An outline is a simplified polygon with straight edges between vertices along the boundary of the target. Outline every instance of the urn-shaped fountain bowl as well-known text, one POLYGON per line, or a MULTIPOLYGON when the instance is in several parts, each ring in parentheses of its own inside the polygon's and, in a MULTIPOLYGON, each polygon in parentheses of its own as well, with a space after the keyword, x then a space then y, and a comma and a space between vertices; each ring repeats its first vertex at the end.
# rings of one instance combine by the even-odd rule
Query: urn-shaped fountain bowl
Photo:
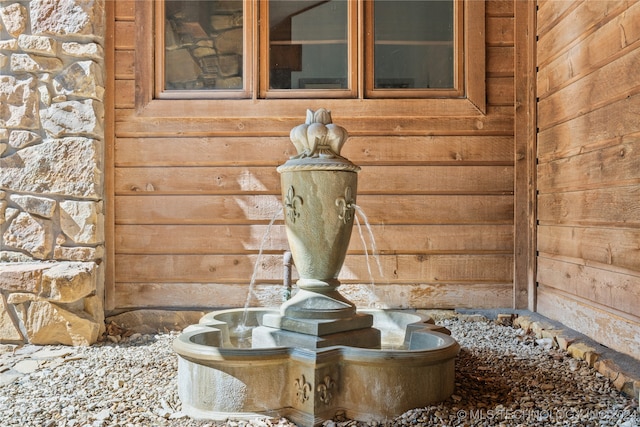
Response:
POLYGON ((285 230, 299 279, 294 296, 279 307, 219 310, 205 315, 198 324, 188 327, 174 342, 174 349, 178 355, 178 390, 184 412, 193 418, 214 420, 243 419, 265 416, 284 416, 302 426, 316 426, 340 413, 352 419, 367 421, 384 421, 393 419, 409 409, 425 406, 448 398, 454 391, 454 365, 459 346, 446 329, 437 325, 428 317, 411 311, 360 310, 339 292, 339 275, 347 252, 355 215, 358 167, 339 154, 347 138, 347 130, 332 123, 330 111, 322 109, 308 112, 305 123, 294 128, 289 135, 298 153, 280 166, 285 230))

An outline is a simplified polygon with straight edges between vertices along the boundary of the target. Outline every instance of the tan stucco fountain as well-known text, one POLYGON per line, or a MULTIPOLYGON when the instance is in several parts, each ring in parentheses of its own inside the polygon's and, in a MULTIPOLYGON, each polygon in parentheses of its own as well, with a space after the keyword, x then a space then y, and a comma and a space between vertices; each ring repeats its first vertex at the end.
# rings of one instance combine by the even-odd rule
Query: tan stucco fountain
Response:
POLYGON ((188 327, 173 343, 179 357, 178 386, 184 412, 195 418, 217 420, 251 418, 265 415, 286 417, 302 426, 317 425, 341 412, 350 418, 364 421, 389 420, 412 408, 420 407, 448 398, 454 390, 454 364, 459 346, 446 329, 436 326, 430 318, 411 312, 376 310, 358 310, 354 304, 340 294, 338 277, 347 252, 355 215, 358 167, 339 154, 347 136, 345 129, 332 123, 329 110, 307 111, 306 122, 291 130, 291 139, 299 153, 277 168, 280 174, 287 236, 299 278, 295 295, 280 307, 221 310, 204 315, 199 324, 188 327))

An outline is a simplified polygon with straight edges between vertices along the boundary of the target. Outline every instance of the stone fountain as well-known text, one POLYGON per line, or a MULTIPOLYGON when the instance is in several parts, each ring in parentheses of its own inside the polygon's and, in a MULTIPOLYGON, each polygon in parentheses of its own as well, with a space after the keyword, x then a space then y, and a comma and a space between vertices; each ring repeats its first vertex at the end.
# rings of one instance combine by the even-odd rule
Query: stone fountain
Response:
POLYGON ((295 295, 280 307, 220 310, 205 315, 198 324, 188 327, 173 343, 178 356, 178 390, 185 413, 194 418, 215 420, 242 419, 264 416, 284 416, 302 426, 316 426, 340 412, 350 418, 364 421, 389 420, 412 408, 421 407, 449 398, 454 388, 454 364, 459 346, 445 328, 436 326, 430 318, 413 312, 376 310, 360 310, 338 291, 338 277, 346 255, 354 220, 359 167, 339 154, 347 138, 345 129, 332 123, 330 111, 322 109, 307 112, 306 122, 294 128, 290 136, 298 154, 276 169, 280 173, 287 236, 299 278, 295 295))

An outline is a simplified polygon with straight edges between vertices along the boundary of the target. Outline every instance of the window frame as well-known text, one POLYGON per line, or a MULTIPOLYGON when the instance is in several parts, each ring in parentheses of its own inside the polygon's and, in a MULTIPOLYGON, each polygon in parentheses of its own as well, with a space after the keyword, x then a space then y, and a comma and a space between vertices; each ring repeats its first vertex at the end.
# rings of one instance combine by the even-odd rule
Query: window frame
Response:
POLYGON ((465 29, 464 20, 464 0, 454 0, 454 38, 453 42, 454 50, 453 88, 436 88, 424 89, 420 88, 402 89, 375 89, 374 63, 375 58, 374 16, 375 1, 366 1, 364 9, 365 17, 363 21, 365 26, 365 32, 371 32, 371 37, 363 37, 364 45, 363 55, 364 61, 363 74, 364 86, 364 98, 439 98, 456 98, 463 97, 465 93, 465 83, 463 77, 465 62, 463 54, 465 50, 463 41, 465 29))
MULTIPOLYGON (((159 10, 163 9, 164 1, 144 0, 135 3, 136 24, 135 101, 135 112, 141 116, 181 116, 180 111, 189 112, 186 117, 194 117, 194 111, 200 111, 203 116, 234 117, 262 115, 267 116, 284 114, 294 108, 313 106, 319 102, 331 108, 354 112, 373 114, 384 111, 410 112, 412 116, 444 115, 449 116, 465 116, 482 115, 486 113, 485 5, 483 1, 459 0, 463 11, 458 15, 463 22, 462 37, 462 66, 458 76, 464 87, 462 96, 417 98, 407 96, 402 98, 365 97, 365 79, 357 79, 355 85, 357 97, 337 98, 329 90, 327 96, 321 96, 319 90, 310 91, 308 98, 300 97, 300 90, 292 90, 292 96, 268 96, 261 98, 260 89, 252 79, 245 79, 243 90, 221 91, 228 95, 223 98, 212 98, 210 91, 159 91, 159 85, 165 85, 162 73, 164 44, 163 37, 158 43, 157 34, 164 34, 164 18, 159 10)), ((243 0, 245 8, 245 19, 253 25, 245 25, 246 39, 253 47, 243 59, 255 77, 259 74, 258 52, 265 47, 259 47, 257 9, 255 0, 243 0)), ((364 55, 357 55, 355 73, 364 68, 364 55)), ((357 45, 364 46, 364 31, 357 31, 357 45)), ((365 14, 363 3, 357 2, 357 15, 365 14)))
MULTIPOLYGON (((154 14, 154 52, 155 64, 154 97, 158 99, 251 99, 254 91, 255 78, 243 78, 243 88, 226 90, 165 90, 165 64, 164 60, 165 54, 165 1, 159 1, 154 14)), ((243 0, 244 15, 243 13, 243 23, 243 70, 248 70, 251 77, 260 72, 254 64, 257 50, 254 43, 257 24, 252 0, 243 0)))
MULTIPOLYGON (((348 63, 347 84, 347 89, 316 89, 312 90, 296 89, 270 89, 270 41, 268 24, 258 29, 259 33, 259 69, 257 70, 259 83, 259 99, 298 99, 321 98, 325 99, 358 98, 359 92, 357 87, 359 66, 358 61, 359 57, 358 52, 358 35, 361 31, 359 23, 361 14, 361 1, 347 1, 347 8, 349 27, 347 31, 347 59, 348 63)), ((260 7, 259 11, 260 21, 269 22, 269 3, 264 1, 259 1, 260 7)))

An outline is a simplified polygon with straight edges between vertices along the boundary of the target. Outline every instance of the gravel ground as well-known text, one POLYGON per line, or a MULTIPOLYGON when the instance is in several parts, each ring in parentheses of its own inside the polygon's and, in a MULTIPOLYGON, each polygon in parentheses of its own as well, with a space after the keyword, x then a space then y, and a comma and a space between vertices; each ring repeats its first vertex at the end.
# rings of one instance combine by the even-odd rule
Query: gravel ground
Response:
MULTIPOLYGON (((620 394, 607 379, 585 364, 557 350, 551 349, 547 342, 525 334, 522 330, 497 325, 491 322, 448 319, 440 322, 450 329, 462 348, 456 364, 456 390, 451 398, 441 404, 409 411, 392 421, 365 424, 340 418, 325 422, 325 427, 359 427, 379 425, 410 426, 613 426, 633 427, 640 426, 640 412, 637 401, 620 394)), ((170 347, 176 333, 153 335, 134 334, 118 343, 108 341, 91 347, 75 348, 60 346, 0 346, 0 426, 214 426, 215 423, 191 420, 179 411, 181 407, 176 388, 177 357, 170 347)), ((285 419, 267 418, 250 422, 252 426, 294 426, 285 419)), ((231 427, 249 426, 246 421, 230 421, 225 424, 231 427)))

